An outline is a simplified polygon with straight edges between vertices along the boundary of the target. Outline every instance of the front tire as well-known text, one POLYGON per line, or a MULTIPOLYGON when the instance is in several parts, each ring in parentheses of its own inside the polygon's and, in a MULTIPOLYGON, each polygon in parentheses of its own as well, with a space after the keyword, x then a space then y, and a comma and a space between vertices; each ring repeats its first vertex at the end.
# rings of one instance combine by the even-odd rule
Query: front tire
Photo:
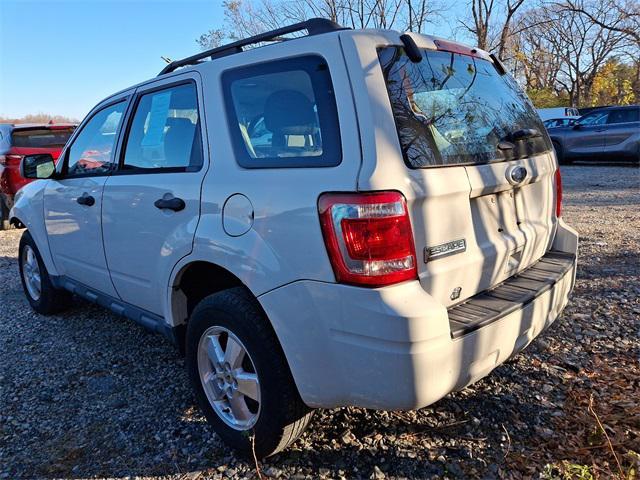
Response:
POLYGON ((38 249, 33 239, 28 230, 22 234, 19 246, 19 268, 20 276, 25 295, 31 306, 36 312, 45 315, 49 315, 57 313, 65 309, 69 306, 71 297, 70 293, 63 289, 55 288, 47 271, 38 249))
POLYGON ((230 446, 247 455, 254 453, 259 459, 283 450, 301 435, 309 423, 313 412, 302 402, 294 382, 281 347, 268 321, 256 300, 246 289, 239 287, 212 294, 201 301, 195 308, 188 323, 186 339, 186 365, 198 402, 208 421, 220 437, 230 446))
POLYGON ((564 153, 562 147, 558 142, 554 141, 552 141, 553 147, 555 151, 557 160, 559 164, 569 164, 573 163, 573 161, 566 158, 565 159, 564 153))

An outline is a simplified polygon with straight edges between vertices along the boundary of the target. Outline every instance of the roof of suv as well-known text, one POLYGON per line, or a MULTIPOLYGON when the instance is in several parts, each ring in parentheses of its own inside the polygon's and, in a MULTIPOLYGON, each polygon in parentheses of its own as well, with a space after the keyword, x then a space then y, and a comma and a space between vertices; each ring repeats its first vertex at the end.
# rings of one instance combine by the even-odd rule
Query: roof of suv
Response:
MULTIPOLYGON (((330 20, 323 18, 312 18, 305 21, 266 32, 198 53, 183 59, 173 61, 165 66, 156 77, 175 74, 181 68, 189 69, 196 68, 207 60, 215 60, 239 53, 248 52, 244 47, 260 44, 260 48, 272 49, 282 42, 294 41, 314 36, 341 32, 364 33, 375 36, 382 36, 391 41, 391 35, 399 36, 399 44, 403 44, 407 37, 411 37, 415 35, 429 39, 435 48, 439 49, 438 45, 447 45, 445 49, 458 47, 462 50, 471 52, 475 56, 481 57, 494 63, 500 63, 496 57, 477 47, 472 48, 459 42, 443 39, 427 34, 418 34, 411 32, 403 33, 387 29, 352 29, 348 27, 344 27, 330 20), (307 34, 294 37, 285 37, 285 35, 306 30, 307 34)), ((143 81, 113 93, 99 102, 96 107, 120 95, 154 81, 154 77, 143 81)), ((413 43, 413 38, 408 40, 413 43)))

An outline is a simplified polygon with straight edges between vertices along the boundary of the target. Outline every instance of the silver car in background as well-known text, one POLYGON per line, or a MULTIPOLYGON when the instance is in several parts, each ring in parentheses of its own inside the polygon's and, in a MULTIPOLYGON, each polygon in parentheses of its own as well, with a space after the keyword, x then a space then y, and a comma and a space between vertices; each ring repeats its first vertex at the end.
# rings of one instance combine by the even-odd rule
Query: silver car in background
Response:
POLYGON ((575 160, 590 160, 631 161, 640 165, 640 106, 634 106, 608 107, 594 110, 579 118, 573 125, 553 128, 548 131, 558 158, 561 163, 571 163, 575 160))

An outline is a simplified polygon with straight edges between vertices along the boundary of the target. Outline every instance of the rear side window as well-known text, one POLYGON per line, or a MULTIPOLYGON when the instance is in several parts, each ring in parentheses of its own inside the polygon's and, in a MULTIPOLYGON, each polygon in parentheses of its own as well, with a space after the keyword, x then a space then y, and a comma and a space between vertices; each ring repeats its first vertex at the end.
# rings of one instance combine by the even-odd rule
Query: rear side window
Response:
POLYGON ((229 124, 236 157, 239 164, 247 168, 303 167, 325 167, 338 165, 341 161, 340 137, 335 97, 328 66, 323 58, 316 56, 306 56, 243 67, 225 72, 222 78, 229 124))
POLYGON ((145 172, 164 171, 198 171, 203 163, 196 88, 192 82, 151 92, 140 96, 127 138, 122 170, 145 172))
POLYGON ((408 166, 415 168, 467 164, 477 164, 521 158, 550 150, 551 145, 540 118, 525 95, 509 75, 500 75, 489 60, 443 51, 423 50, 423 60, 419 63, 412 63, 401 48, 389 47, 379 50, 379 56, 391 102, 403 155, 408 166), (498 144, 503 141, 510 141, 513 133, 519 130, 535 128, 540 132, 540 136, 517 141, 512 149, 497 149, 498 144))
POLYGON ((614 110, 609 113, 607 121, 608 124, 637 122, 640 121, 640 109, 627 108, 627 109, 614 110))
POLYGON ((39 148, 62 148, 70 137, 74 130, 74 127, 59 129, 17 129, 12 132, 12 145, 16 147, 39 148))

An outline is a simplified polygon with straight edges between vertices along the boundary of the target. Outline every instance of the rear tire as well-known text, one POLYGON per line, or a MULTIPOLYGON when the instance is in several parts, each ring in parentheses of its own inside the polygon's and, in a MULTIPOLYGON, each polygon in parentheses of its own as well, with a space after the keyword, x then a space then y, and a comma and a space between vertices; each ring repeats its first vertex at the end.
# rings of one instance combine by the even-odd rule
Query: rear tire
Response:
POLYGON ((213 294, 203 299, 195 308, 188 323, 186 338, 186 367, 200 407, 218 435, 231 447, 246 455, 254 454, 260 459, 283 450, 300 436, 309 424, 313 411, 305 405, 299 395, 281 347, 267 319, 255 298, 244 287, 236 287, 213 294))
POLYGON ((38 249, 33 239, 28 230, 22 234, 19 246, 19 268, 20 276, 25 295, 31 306, 36 312, 45 315, 49 315, 57 313, 67 308, 71 302, 71 295, 67 290, 55 288, 47 271, 38 249))
POLYGON ((10 211, 5 202, 4 198, 0 197, 0 230, 9 230, 11 227, 9 216, 10 211))

